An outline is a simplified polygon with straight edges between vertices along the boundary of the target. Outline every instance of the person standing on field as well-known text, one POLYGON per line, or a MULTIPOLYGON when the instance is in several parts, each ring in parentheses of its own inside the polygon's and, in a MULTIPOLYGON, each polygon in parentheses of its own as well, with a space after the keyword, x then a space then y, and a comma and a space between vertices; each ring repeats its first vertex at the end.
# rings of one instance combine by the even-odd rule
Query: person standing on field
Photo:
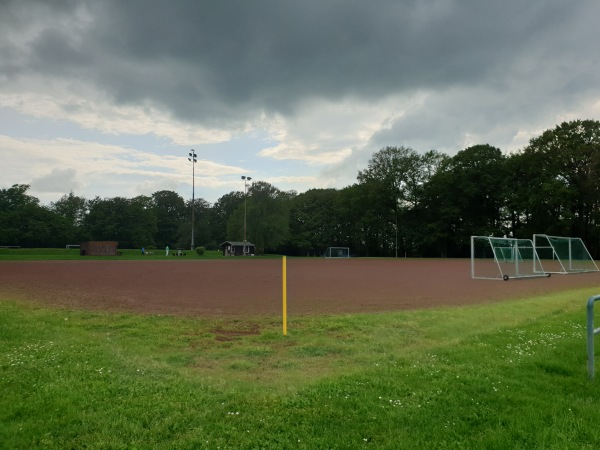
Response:
POLYGON ((166 256, 170 255, 169 254, 169 247, 167 244, 165 249, 166 253, 166 256))

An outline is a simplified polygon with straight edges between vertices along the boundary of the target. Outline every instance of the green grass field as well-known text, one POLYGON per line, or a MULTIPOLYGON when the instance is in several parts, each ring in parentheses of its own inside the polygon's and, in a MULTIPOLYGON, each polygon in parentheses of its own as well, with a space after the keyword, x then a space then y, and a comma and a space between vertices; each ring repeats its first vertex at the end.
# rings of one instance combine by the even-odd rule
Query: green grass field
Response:
POLYGON ((47 249, 35 248, 0 248, 0 260, 94 260, 102 259, 115 260, 153 260, 176 259, 206 259, 223 258, 221 251, 206 251, 204 255, 200 256, 190 250, 185 250, 185 256, 173 256, 173 250, 169 256, 166 256, 164 249, 151 249, 152 255, 141 256, 141 249, 119 249, 120 256, 80 256, 79 249, 75 248, 71 249, 61 249, 51 248, 47 249))
POLYGON ((587 377, 585 332, 587 291, 579 291, 490 305, 379 314, 289 317, 288 336, 282 336, 280 317, 231 319, 148 316, 54 309, 1 298, 0 307, 0 448, 224 449, 485 448, 532 448, 589 449, 600 446, 600 388, 587 377))
MULTIPOLYGON (((184 250, 184 255, 174 256, 173 248, 167 257, 164 249, 151 249, 152 255, 141 256, 141 249, 119 249, 120 256, 80 256, 79 249, 60 249, 52 248, 48 249, 38 248, 0 248, 0 261, 5 260, 96 260, 165 260, 217 259, 224 258, 222 252, 217 250, 208 250, 201 256, 190 250, 184 250)), ((256 258, 280 257, 275 255, 265 255, 256 258)))

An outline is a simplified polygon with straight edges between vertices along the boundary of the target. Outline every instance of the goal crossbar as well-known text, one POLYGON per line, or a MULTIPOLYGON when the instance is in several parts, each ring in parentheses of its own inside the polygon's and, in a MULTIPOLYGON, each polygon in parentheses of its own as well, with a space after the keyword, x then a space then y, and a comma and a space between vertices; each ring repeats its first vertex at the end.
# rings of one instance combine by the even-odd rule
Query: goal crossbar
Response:
POLYGON ((325 252, 325 258, 349 258, 350 254, 349 253, 349 247, 328 247, 325 252))

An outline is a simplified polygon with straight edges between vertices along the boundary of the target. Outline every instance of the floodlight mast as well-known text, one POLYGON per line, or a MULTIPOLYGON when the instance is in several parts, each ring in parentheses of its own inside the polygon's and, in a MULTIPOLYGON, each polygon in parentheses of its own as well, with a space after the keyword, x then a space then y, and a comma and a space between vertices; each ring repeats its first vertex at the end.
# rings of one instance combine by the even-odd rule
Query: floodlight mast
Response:
POLYGON ((194 251, 195 246, 194 239, 194 235, 195 219, 194 215, 195 205, 195 164, 197 161, 197 155, 193 148, 189 153, 188 161, 192 163, 193 172, 192 178, 193 182, 192 187, 193 185, 192 192, 192 218, 191 241, 191 251, 194 251))
MULTIPOLYGON (((243 176, 241 176, 241 179, 244 180, 244 234, 243 238, 244 244, 246 241, 246 217, 247 207, 246 203, 247 195, 247 181, 251 181, 252 179, 251 177, 243 176)), ((244 253, 245 251, 245 244, 244 246, 244 253)))

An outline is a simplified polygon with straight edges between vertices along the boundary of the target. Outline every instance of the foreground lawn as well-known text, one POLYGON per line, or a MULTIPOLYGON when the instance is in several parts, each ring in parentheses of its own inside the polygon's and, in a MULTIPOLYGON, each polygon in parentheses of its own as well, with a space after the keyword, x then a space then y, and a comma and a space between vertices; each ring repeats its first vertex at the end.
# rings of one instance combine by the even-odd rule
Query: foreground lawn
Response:
POLYGON ((234 320, 115 314, 42 308, 4 298, 0 302, 0 448, 209 448, 213 449, 436 448, 596 448, 600 443, 600 387, 586 376, 585 306, 589 289, 513 302, 482 306, 367 315, 351 315, 290 318, 288 336, 282 336, 279 317, 262 317, 234 320))

